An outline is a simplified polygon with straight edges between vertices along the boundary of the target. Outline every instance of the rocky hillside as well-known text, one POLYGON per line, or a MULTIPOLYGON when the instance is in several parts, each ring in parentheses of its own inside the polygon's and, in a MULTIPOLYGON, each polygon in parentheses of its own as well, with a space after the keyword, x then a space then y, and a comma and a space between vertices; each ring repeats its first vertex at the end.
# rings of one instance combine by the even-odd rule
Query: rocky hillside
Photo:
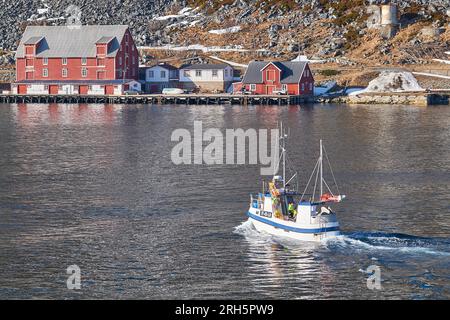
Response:
POLYGON ((27 24, 46 24, 50 25, 57 24, 65 24, 68 17, 79 15, 80 19, 83 24, 129 24, 138 38, 138 40, 141 44, 148 43, 147 39, 149 35, 147 25, 149 20, 154 16, 162 13, 166 10, 167 6, 175 2, 185 5, 186 3, 182 1, 165 0, 26 0, 14 1, 0 0, 0 30, 2 31, 0 35, 0 49, 14 49, 19 39, 21 33, 27 24))
POLYGON ((274 57, 291 57, 301 53, 320 59, 326 58, 332 61, 351 64, 364 60, 382 63, 394 62, 399 63, 416 63, 419 57, 427 55, 419 50, 427 51, 430 46, 439 45, 442 50, 434 55, 442 54, 449 44, 448 19, 447 10, 450 6, 450 0, 438 0, 431 2, 422 0, 390 1, 398 6, 398 21, 400 29, 396 36, 390 39, 385 39, 377 28, 370 28, 371 6, 386 3, 384 1, 345 0, 220 0, 216 1, 200 0, 190 0, 187 4, 198 10, 190 14, 179 14, 178 7, 167 10, 167 16, 154 19, 148 23, 158 36, 154 40, 153 45, 177 44, 181 46, 198 43, 208 47, 215 46, 224 46, 247 49, 274 57))
MULTIPOLYGON (((130 24, 138 45, 160 50, 142 55, 147 60, 159 55, 187 55, 187 48, 211 52, 222 58, 244 63, 259 56, 274 58, 292 58, 301 53, 317 59, 324 59, 328 62, 351 66, 357 64, 392 64, 425 63, 432 58, 441 58, 450 43, 449 16, 450 0, 399 0, 390 2, 398 5, 398 20, 401 29, 393 38, 385 39, 377 28, 370 27, 370 20, 373 14, 370 6, 383 4, 387 1, 347 0, 189 0, 184 1, 164 0, 23 0, 14 2, 0 1, 0 48, 13 51, 26 24, 64 24, 69 16, 78 15, 71 5, 79 8, 81 22, 85 24, 130 24), (172 49, 161 52, 161 48, 172 49)), ((3 58, 4 63, 11 58, 3 58)))

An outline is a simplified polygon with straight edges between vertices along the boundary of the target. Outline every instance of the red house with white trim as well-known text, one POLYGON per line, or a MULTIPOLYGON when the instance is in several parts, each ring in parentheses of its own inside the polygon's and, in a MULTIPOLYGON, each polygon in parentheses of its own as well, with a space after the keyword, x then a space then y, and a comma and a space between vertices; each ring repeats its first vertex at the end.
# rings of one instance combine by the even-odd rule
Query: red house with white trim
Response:
POLYGON ((127 25, 85 25, 81 26, 28 26, 23 35, 16 52, 16 81, 12 86, 12 92, 22 94, 30 93, 39 94, 120 94, 125 90, 130 89, 130 84, 139 87, 136 83, 138 78, 139 54, 129 29, 127 25))
POLYGON ((304 61, 296 61, 276 62, 252 61, 249 65, 241 82, 233 83, 233 92, 236 93, 248 92, 252 94, 263 95, 269 95, 277 93, 281 93, 291 95, 313 95, 314 89, 314 79, 310 69, 308 63, 304 61))

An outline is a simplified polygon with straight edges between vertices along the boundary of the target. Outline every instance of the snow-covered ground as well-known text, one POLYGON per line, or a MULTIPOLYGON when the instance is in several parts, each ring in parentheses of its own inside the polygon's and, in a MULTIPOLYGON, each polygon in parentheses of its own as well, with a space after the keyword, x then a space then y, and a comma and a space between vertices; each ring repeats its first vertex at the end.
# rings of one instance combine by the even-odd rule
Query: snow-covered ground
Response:
POLYGON ((164 16, 154 17, 153 20, 159 21, 163 21, 171 19, 187 18, 190 17, 198 16, 197 11, 196 13, 197 10, 190 7, 185 7, 176 14, 168 15, 164 16))
POLYGON ((39 8, 41 9, 37 9, 38 14, 41 15, 45 14, 49 12, 49 8, 39 8))
POLYGON ((59 17, 55 18, 48 18, 47 21, 53 21, 60 20, 64 20, 67 18, 63 17, 59 17))
POLYGON ((389 92, 399 92, 418 91, 422 91, 424 90, 418 83, 414 76, 411 72, 398 71, 382 71, 378 77, 369 82, 368 87, 362 90, 352 92, 348 95, 355 95, 364 93, 389 92))
POLYGON ((430 73, 418 72, 413 72, 413 74, 425 76, 434 77, 444 79, 450 79, 450 76, 441 75, 437 74, 430 73))
POLYGON ((46 21, 50 22, 60 20, 66 20, 66 17, 63 16, 59 17, 51 17, 51 7, 45 2, 47 1, 42 1, 43 8, 39 8, 37 9, 37 13, 33 14, 30 18, 27 19, 27 21, 46 21))
POLYGON ((184 27, 189 26, 194 26, 198 23, 202 21, 203 15, 198 12, 198 8, 185 7, 176 14, 161 16, 153 17, 153 21, 169 21, 173 23, 165 26, 164 28, 184 27))
POLYGON ((450 60, 440 59, 431 59, 434 61, 447 64, 450 64, 450 60))
POLYGON ((245 49, 240 46, 230 46, 222 47, 216 46, 208 47, 203 45, 197 44, 193 44, 195 45, 183 46, 168 45, 162 46, 141 46, 137 49, 162 50, 184 51, 193 50, 199 50, 203 52, 248 52, 252 51, 259 52, 264 52, 268 50, 262 49, 253 50, 245 49))
POLYGON ((185 16, 183 15, 167 15, 165 16, 155 17, 154 20, 161 21, 162 21, 174 18, 179 18, 185 16))
POLYGON ((212 30, 208 31, 209 33, 214 34, 221 35, 219 34, 235 33, 240 31, 241 29, 241 27, 239 26, 235 26, 231 27, 222 29, 212 30))
POLYGON ((210 58, 223 62, 232 66, 246 68, 249 66, 245 64, 242 64, 227 60, 220 58, 216 56, 210 56, 210 58))
POLYGON ((329 91, 336 85, 336 81, 329 81, 323 86, 315 86, 314 89, 314 95, 317 96, 323 95, 327 93, 329 91))
POLYGON ((200 22, 202 21, 200 20, 195 20, 189 23, 190 26, 194 26, 200 22))
POLYGON ((309 58, 305 55, 298 55, 297 57, 290 61, 303 61, 311 63, 324 63, 327 61, 325 60, 315 60, 307 59, 309 58))
POLYGON ((181 10, 180 10, 178 14, 182 15, 192 11, 193 9, 190 7, 186 7, 184 8, 181 10))
POLYGON ((183 21, 171 24, 167 26, 166 27, 166 28, 170 28, 182 26, 190 24, 190 22, 185 20, 183 20, 183 21))
POLYGON ((353 88, 349 88, 345 89, 345 93, 349 95, 354 92, 361 91, 365 89, 364 87, 351 87, 353 88))

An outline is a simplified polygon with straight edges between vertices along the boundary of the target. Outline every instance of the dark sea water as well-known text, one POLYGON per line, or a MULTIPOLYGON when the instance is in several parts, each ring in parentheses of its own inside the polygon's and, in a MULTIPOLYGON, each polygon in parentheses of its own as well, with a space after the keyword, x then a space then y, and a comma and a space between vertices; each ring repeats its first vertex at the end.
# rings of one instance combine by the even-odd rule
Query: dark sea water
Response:
POLYGON ((182 299, 215 298, 338 299, 449 299, 450 292, 450 107, 312 105, 283 107, 199 106, 42 105, 13 105, 0 105, 0 298, 12 299, 55 298, 182 299), (256 232, 246 218, 250 194, 259 191, 261 178, 258 165, 173 165, 169 155, 175 143, 169 140, 174 129, 183 128, 192 131, 194 119, 203 121, 203 128, 275 128, 280 120, 292 130, 289 145, 290 157, 298 169, 302 186, 307 180, 317 157, 319 138, 323 139, 341 190, 349 199, 336 207, 344 235, 336 239, 314 244, 277 239, 256 232), (369 290, 366 285, 367 268, 372 265, 380 266, 382 290, 369 290), (68 290, 66 268, 77 264, 81 270, 81 290, 68 290))

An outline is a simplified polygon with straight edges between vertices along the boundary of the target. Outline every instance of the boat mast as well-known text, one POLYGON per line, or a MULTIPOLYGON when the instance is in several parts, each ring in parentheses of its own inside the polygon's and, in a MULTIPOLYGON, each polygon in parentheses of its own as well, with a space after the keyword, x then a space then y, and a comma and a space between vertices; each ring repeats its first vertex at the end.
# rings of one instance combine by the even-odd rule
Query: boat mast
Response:
POLYGON ((320 156, 319 160, 320 166, 320 198, 323 194, 323 158, 322 143, 322 139, 320 139, 320 156))
POLYGON ((286 160, 285 151, 286 153, 285 146, 285 136, 282 123, 281 124, 282 142, 282 148, 283 166, 283 188, 285 191, 286 187, 286 173, 285 164, 286 160))

